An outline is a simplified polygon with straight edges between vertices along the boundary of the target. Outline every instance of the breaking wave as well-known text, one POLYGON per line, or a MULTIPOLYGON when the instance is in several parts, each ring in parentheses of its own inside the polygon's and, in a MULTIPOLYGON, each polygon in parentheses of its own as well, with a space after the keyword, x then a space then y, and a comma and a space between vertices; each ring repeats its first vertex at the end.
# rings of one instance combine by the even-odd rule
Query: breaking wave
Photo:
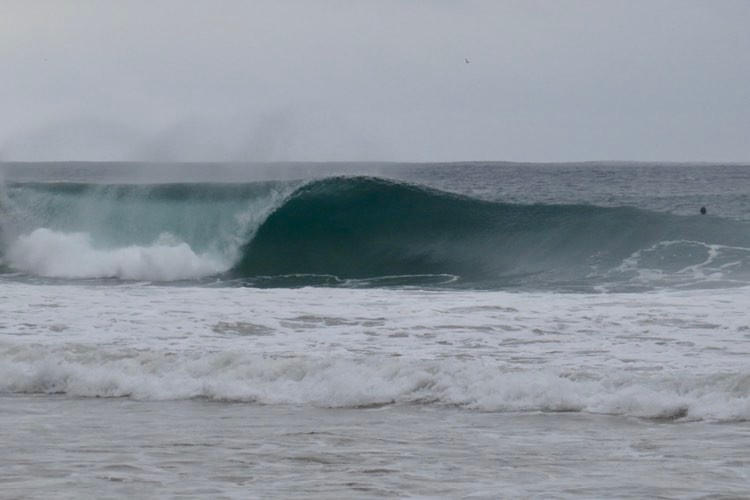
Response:
POLYGON ((110 278, 167 281, 212 277, 260 286, 342 285, 355 286, 411 285, 503 287, 513 286, 538 287, 689 285, 699 282, 721 284, 746 283, 750 277, 750 228, 746 223, 707 216, 680 216, 625 207, 544 204, 530 205, 483 201, 415 185, 371 177, 336 177, 305 182, 273 182, 233 184, 102 185, 61 183, 24 183, 8 185, 2 225, 4 265, 11 270, 53 278, 110 278))

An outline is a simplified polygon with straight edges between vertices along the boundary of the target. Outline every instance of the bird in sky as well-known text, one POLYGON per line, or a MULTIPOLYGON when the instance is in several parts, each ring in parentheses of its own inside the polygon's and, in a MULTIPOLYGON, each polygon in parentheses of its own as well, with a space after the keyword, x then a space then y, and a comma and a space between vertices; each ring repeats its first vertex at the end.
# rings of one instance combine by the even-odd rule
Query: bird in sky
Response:
POLYGON ((468 58, 465 58, 465 63, 468 64, 471 62, 468 58))

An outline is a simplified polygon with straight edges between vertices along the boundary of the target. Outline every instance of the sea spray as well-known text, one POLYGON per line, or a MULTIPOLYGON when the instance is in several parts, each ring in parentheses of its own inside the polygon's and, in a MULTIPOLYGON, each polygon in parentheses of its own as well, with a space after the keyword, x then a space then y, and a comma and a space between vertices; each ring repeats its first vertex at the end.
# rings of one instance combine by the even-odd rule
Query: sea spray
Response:
POLYGON ((0 268, 3 266, 5 250, 8 238, 7 229, 9 215, 11 208, 11 203, 6 191, 6 187, 3 169, 0 167, 0 268))

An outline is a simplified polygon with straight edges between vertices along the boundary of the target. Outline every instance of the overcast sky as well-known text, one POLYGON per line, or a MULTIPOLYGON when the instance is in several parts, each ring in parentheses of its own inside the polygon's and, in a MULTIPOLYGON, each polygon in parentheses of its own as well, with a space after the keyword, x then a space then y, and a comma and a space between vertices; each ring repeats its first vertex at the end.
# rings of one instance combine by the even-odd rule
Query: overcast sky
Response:
POLYGON ((338 160, 448 161, 459 160, 560 161, 601 160, 750 161, 750 0, 582 0, 578 1, 315 0, 0 0, 0 160, 237 160, 241 161, 338 160))

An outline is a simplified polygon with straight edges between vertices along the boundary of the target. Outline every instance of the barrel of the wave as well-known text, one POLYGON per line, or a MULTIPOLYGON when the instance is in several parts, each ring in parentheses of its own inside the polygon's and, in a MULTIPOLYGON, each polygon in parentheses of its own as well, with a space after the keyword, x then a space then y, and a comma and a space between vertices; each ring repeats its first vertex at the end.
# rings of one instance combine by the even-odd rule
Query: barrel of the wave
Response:
POLYGON ((409 184, 368 177, 335 177, 309 183, 292 194, 287 201, 267 218, 244 249, 244 255, 233 271, 243 277, 278 275, 329 275, 344 279, 360 279, 401 276, 410 277, 450 274, 474 279, 485 273, 492 264, 493 237, 489 231, 497 215, 493 204, 409 184))
POLYGON ((303 274, 314 275, 334 275, 342 279, 393 276, 458 275, 464 283, 495 281, 545 270, 552 266, 550 259, 574 261, 580 258, 580 249, 558 244, 574 230, 582 239, 587 235, 582 227, 575 228, 570 225, 585 226, 593 219, 581 207, 527 206, 488 202, 424 187, 376 178, 358 177, 354 178, 331 178, 310 183, 297 191, 263 223, 245 249, 243 258, 234 270, 242 276, 303 274))

